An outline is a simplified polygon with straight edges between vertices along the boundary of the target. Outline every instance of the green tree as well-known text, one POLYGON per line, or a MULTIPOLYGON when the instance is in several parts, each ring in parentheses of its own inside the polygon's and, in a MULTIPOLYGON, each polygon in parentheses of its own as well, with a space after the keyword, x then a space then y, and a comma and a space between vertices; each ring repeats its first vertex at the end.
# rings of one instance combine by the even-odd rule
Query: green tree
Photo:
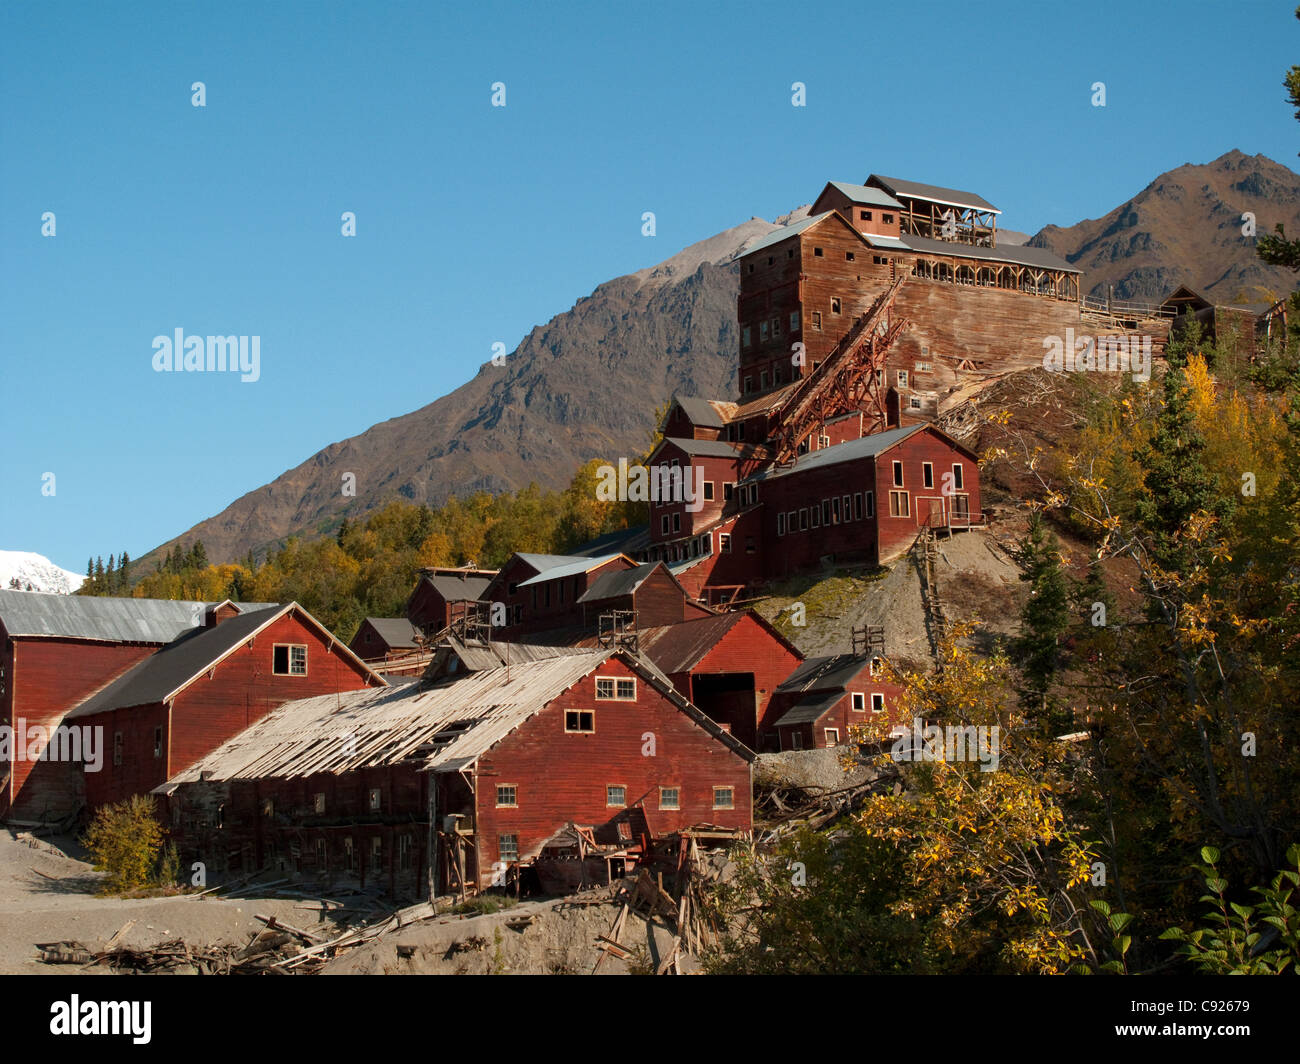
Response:
POLYGON ((1059 734, 1066 729, 1070 721, 1069 714, 1053 708, 1048 694, 1059 667, 1060 639, 1070 624, 1069 593, 1065 576, 1061 568, 1059 542, 1045 527, 1040 513, 1035 512, 1030 516, 1029 527, 1014 556, 1022 571, 1020 579, 1029 584, 1030 596, 1022 611, 1019 647, 1021 660, 1022 692, 1027 704, 1027 714, 1050 735, 1059 734))
POLYGON ((105 892, 121 892, 148 885, 162 844, 162 828, 155 815, 153 801, 148 797, 136 795, 124 801, 100 807, 81 842, 91 854, 95 869, 107 873, 103 888, 105 892))
MULTIPOLYGON (((1277 223, 1274 235, 1262 235, 1257 242, 1257 254, 1264 261, 1274 265, 1280 265, 1295 271, 1300 271, 1300 239, 1287 239, 1282 223, 1277 223)), ((1287 97, 1295 112, 1295 117, 1300 121, 1300 66, 1293 65, 1286 74, 1283 85, 1287 92, 1287 97)), ((1300 20, 1300 6, 1295 11, 1296 18, 1300 20)))

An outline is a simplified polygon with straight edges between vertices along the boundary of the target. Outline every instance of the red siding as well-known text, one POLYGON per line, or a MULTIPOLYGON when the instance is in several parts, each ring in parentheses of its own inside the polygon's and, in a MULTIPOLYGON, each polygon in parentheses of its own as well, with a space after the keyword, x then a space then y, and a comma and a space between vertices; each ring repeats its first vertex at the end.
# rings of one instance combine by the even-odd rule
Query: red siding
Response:
POLYGON ((625 786, 628 808, 640 801, 653 836, 705 823, 746 830, 752 829, 752 798, 749 762, 717 740, 616 658, 570 689, 480 759, 478 771, 477 819, 482 881, 489 881, 501 834, 517 834, 520 859, 534 855, 542 844, 569 821, 600 826, 616 818, 625 809, 606 806, 606 785, 625 786), (638 692, 636 702, 595 699, 595 676, 635 676, 638 692), (595 733, 566 733, 564 709, 593 709, 595 733), (496 808, 496 785, 513 783, 517 788, 517 808, 496 808), (659 787, 679 787, 680 810, 659 809, 659 787), (713 787, 732 787, 734 809, 714 809, 713 787), (643 755, 647 732, 654 736, 654 756, 643 755))
MULTIPOLYGON (((28 727, 55 728, 66 712, 158 648, 158 644, 120 644, 56 638, 19 638, 8 641, 5 659, 6 693, 5 720, 12 728, 22 718, 28 727)), ((12 803, 8 814, 17 819, 40 819, 47 815, 58 817, 73 811, 68 804, 76 799, 67 791, 74 773, 64 764, 46 761, 12 763, 8 792, 12 803)))

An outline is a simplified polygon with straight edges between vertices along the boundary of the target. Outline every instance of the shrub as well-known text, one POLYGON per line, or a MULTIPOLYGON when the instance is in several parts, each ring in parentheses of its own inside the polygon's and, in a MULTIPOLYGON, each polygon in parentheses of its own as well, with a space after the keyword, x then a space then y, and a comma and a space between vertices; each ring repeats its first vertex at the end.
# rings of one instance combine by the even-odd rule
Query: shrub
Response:
POLYGON ((121 892, 147 886, 162 846, 163 829, 156 818, 152 799, 137 795, 123 801, 98 809, 81 843, 90 851, 96 870, 108 873, 103 885, 104 892, 121 892))

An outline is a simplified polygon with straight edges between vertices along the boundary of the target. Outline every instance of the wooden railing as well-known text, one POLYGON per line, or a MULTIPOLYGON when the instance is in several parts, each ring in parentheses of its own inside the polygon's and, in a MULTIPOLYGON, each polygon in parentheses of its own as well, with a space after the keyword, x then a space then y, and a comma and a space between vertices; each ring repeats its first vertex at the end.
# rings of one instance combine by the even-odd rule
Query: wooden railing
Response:
POLYGON ((1155 304, 1113 300, 1109 301, 1086 295, 1081 302, 1083 309, 1122 317, 1155 318, 1172 318, 1176 316, 1174 309, 1155 304))

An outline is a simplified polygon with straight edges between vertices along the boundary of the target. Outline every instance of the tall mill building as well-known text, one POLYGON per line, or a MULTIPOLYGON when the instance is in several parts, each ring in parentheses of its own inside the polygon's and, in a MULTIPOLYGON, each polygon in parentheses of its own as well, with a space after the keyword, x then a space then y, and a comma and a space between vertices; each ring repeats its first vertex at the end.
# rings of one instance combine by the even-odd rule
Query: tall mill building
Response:
POLYGON ((977 194, 873 175, 863 185, 829 182, 804 218, 757 241, 739 257, 737 398, 733 401, 680 397, 672 402, 652 464, 679 468, 702 481, 702 500, 652 502, 650 528, 621 547, 645 561, 665 561, 685 588, 710 604, 729 602, 763 581, 815 566, 824 561, 881 563, 906 551, 923 527, 968 528, 982 520, 976 455, 933 423, 968 397, 970 387, 1009 371, 1043 364, 1044 339, 1081 325, 1080 271, 1047 251, 998 239, 998 209, 977 194))

